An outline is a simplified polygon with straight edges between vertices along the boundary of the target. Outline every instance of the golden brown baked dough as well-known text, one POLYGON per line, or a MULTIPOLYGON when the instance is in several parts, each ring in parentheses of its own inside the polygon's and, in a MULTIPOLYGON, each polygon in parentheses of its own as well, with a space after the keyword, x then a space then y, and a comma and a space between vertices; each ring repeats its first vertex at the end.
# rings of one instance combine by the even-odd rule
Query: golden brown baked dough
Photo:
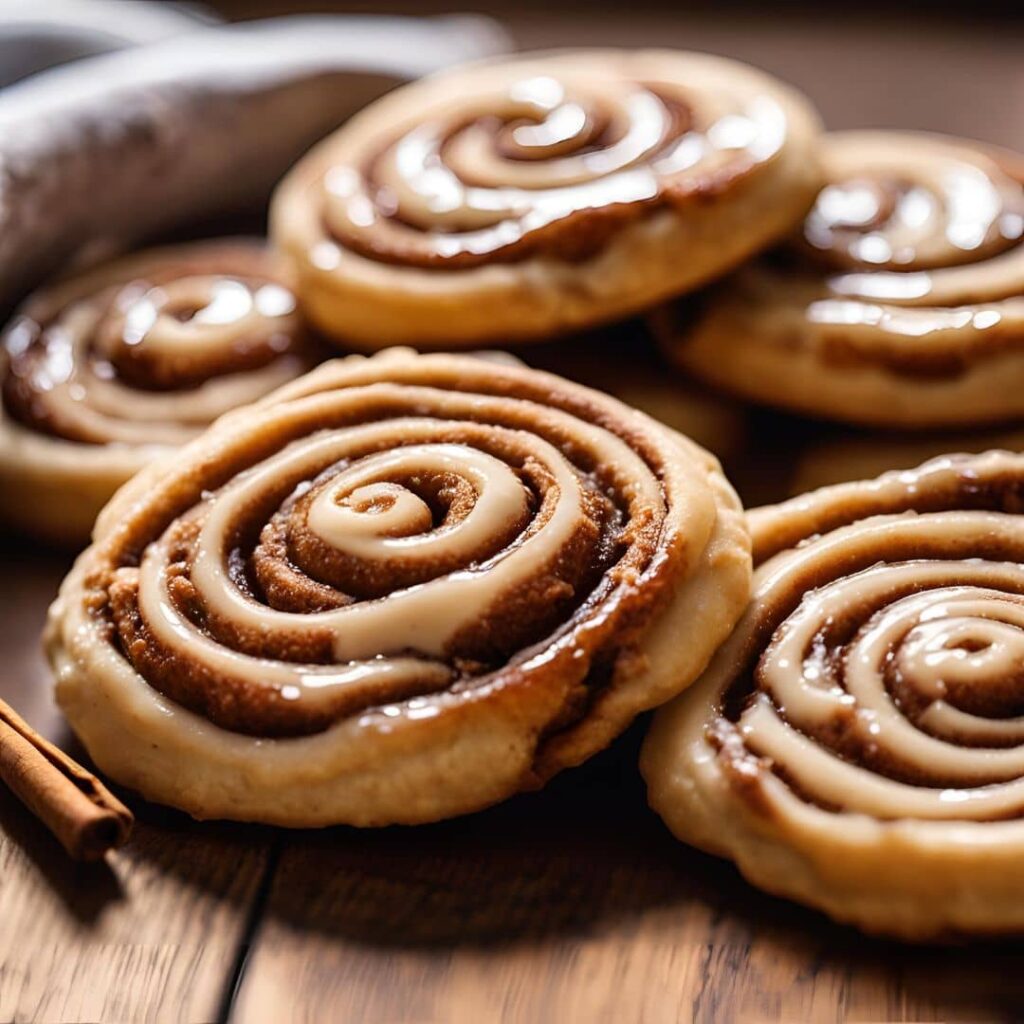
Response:
POLYGON ((64 279, 32 295, 15 315, 3 334, 0 364, 3 397, 0 412, 0 515, 24 530, 64 545, 85 543, 97 513, 117 488, 138 470, 193 437, 225 411, 258 398, 310 368, 314 361, 312 348, 301 325, 286 268, 257 241, 238 239, 196 243, 140 253, 64 279))
POLYGON ((658 713, 641 755, 651 803, 679 838, 734 860, 748 880, 772 892, 794 898, 867 930, 908 937, 1024 931, 1024 455, 996 451, 977 456, 951 456, 869 481, 829 488, 750 513, 756 568, 752 605, 702 677, 690 690, 658 713))
POLYGON ((825 137, 824 156, 829 183, 804 223, 803 236, 788 250, 757 261, 723 284, 696 317, 686 309, 662 308, 651 319, 669 357, 699 377, 731 393, 779 407, 857 424, 911 428, 982 425, 1024 417, 1024 159, 1008 154, 989 154, 976 144, 944 137, 890 132, 844 132, 825 137))
POLYGON ((372 351, 400 341, 423 347, 470 347, 494 341, 537 339, 623 316, 710 280, 792 229, 806 212, 821 181, 816 159, 817 119, 805 99, 760 71, 720 58, 682 52, 605 50, 538 54, 462 67, 404 87, 367 108, 300 161, 277 191, 271 212, 272 236, 296 261, 302 305, 316 325, 349 346, 372 351))
POLYGON ((739 503, 712 457, 681 436, 604 395, 510 362, 395 351, 329 363, 252 407, 230 414, 179 453, 172 467, 151 467, 123 488, 99 518, 93 544, 79 559, 52 610, 46 640, 61 706, 97 764, 117 781, 193 814, 296 825, 416 823, 470 811, 542 782, 605 746, 640 712, 675 695, 699 674, 740 613, 749 593, 749 539, 739 503))

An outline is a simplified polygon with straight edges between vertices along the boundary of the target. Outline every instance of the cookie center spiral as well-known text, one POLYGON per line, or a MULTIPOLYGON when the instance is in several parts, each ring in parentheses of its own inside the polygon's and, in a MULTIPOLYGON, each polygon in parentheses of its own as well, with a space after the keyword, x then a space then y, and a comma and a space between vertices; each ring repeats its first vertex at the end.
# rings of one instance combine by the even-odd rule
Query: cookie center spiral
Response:
POLYGON ((108 314, 95 324, 95 357, 107 359, 119 375, 136 386, 155 389, 181 388, 211 376, 266 361, 289 347, 289 318, 295 311, 295 298, 288 289, 274 283, 248 282, 223 276, 185 277, 151 288, 130 286, 112 300, 108 314))
MULTIPOLYGON (((124 654, 153 687, 229 729, 261 735, 290 735, 321 731, 345 716, 386 703, 487 684, 490 678, 534 667, 574 681, 583 702, 590 661, 556 642, 563 635, 577 646, 603 643, 615 614, 597 609, 646 566, 659 582, 672 564, 651 561, 665 511, 662 485, 638 451, 605 427, 532 401, 379 382, 286 405, 260 428, 278 443, 215 487, 201 492, 108 581, 110 619, 124 654)), ((649 583, 644 600, 653 600, 660 584, 649 583)))
POLYGON ((768 647, 757 668, 758 685, 785 714, 789 723, 807 734, 826 737, 848 756, 877 765, 884 772, 914 782, 956 777, 956 766, 965 769, 979 759, 951 752, 946 743, 972 747, 1024 739, 1024 722, 1011 721, 1024 706, 1024 573, 1011 564, 956 561, 939 565, 905 563, 867 570, 808 596, 768 647))
POLYGON ((774 527, 791 531, 783 548, 762 564, 742 650, 721 707, 706 733, 725 771, 774 807, 791 806, 792 797, 825 810, 861 813, 881 819, 992 821, 1024 815, 1024 537, 1020 519, 1018 458, 1003 451, 976 458, 946 459, 871 482, 834 488, 760 514, 758 528, 770 553, 774 527))
POLYGON ((897 168, 881 169, 877 177, 850 177, 823 188, 804 225, 804 237, 813 249, 841 265, 927 270, 989 259, 1014 246, 1021 236, 1020 214, 1024 211, 1020 186, 1002 174, 989 175, 977 166, 951 163, 932 173, 919 173, 916 178, 903 178, 897 168))
MULTIPOLYGON (((695 194, 712 195, 774 156, 785 138, 785 115, 767 96, 702 95, 665 82, 647 83, 613 75, 571 73, 517 78, 429 106, 393 140, 383 143, 375 133, 350 130, 344 153, 323 175, 323 221, 328 238, 365 256, 384 261, 427 267, 469 267, 495 259, 516 260, 541 252, 578 260, 594 254, 614 228, 663 202, 685 202, 695 194)), ((317 261, 326 266, 331 262, 330 246, 318 250, 317 261)))
POLYGON ((225 412, 258 398, 311 366, 314 354, 297 315, 295 299, 274 259, 258 244, 239 241, 202 243, 140 254, 32 295, 4 334, 3 409, 14 419, 34 431, 85 444, 179 445, 225 412))
POLYGON ((526 490, 508 466, 492 456, 460 445, 413 446, 394 452, 383 453, 339 474, 308 507, 307 525, 319 538, 339 552, 362 558, 379 558, 394 555, 422 561, 456 558, 468 564, 485 548, 490 537, 525 519, 528 509, 526 490), (471 487, 474 499, 466 515, 434 531, 433 514, 427 502, 407 488, 387 481, 407 475, 413 479, 457 475, 471 487))

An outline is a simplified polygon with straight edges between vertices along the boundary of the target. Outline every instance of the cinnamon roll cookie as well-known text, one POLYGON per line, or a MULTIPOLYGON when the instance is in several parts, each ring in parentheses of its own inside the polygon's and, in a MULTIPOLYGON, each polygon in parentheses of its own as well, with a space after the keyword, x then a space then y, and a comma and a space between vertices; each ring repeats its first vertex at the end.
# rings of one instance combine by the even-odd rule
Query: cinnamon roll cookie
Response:
POLYGON ((695 375, 729 392, 779 407, 857 424, 911 428, 977 425, 1024 417, 1024 157, 986 152, 977 144, 944 137, 890 132, 846 132, 825 137, 824 158, 828 181, 792 247, 753 264, 722 285, 697 316, 680 307, 657 310, 652 321, 668 355, 695 375))
POLYGON ((478 346, 495 340, 537 339, 619 317, 709 281, 792 229, 809 208, 821 180, 816 161, 817 119, 805 99, 762 72, 721 58, 682 52, 608 50, 541 54, 467 66, 408 85, 370 106, 302 159, 280 186, 272 206, 272 235, 298 267, 301 302, 314 323, 347 345, 369 351, 402 341, 426 347, 478 346))
POLYGON ((868 930, 911 938, 1024 930, 1024 512, 1024 455, 995 451, 981 455, 944 457, 910 471, 826 489, 750 513, 756 568, 752 603, 736 630, 692 689, 658 713, 641 761, 652 805, 679 838, 734 860, 748 879, 771 892, 791 897, 868 930))
POLYGON ((749 537, 738 502, 714 459, 686 439, 612 399, 554 376, 500 361, 394 351, 327 364, 254 406, 228 415, 180 453, 170 469, 142 471, 109 505, 52 609, 45 643, 57 677, 57 700, 98 766, 120 782, 192 814, 295 825, 417 823, 471 811, 543 782, 605 746, 641 711, 674 696, 696 677, 731 628, 749 596, 749 537))
POLYGON ((309 369, 315 360, 299 319, 287 271, 259 242, 244 240, 204 242, 144 252, 65 279, 32 295, 4 330, 0 355, 3 406, 0 410, 0 515, 23 529, 60 544, 85 542, 97 513, 120 485, 149 462, 191 439, 223 412, 258 398, 309 369))

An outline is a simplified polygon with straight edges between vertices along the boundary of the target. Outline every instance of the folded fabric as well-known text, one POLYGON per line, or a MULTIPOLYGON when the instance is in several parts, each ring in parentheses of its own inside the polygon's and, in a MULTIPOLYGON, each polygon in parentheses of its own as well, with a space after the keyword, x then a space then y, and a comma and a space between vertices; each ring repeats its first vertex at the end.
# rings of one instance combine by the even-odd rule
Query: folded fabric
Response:
POLYGON ((0 0, 0 86, 5 86, 52 66, 134 45, 151 43, 216 22, 215 16, 198 5, 155 2, 148 0, 36 0, 29 6, 22 0, 0 0))
POLYGON ((489 19, 472 18, 326 17, 291 17, 199 30, 145 47, 94 57, 36 75, 0 93, 0 306, 9 304, 44 272, 77 257, 102 253, 202 217, 258 207, 282 173, 313 143, 362 106, 398 82, 505 48, 506 37, 489 19))

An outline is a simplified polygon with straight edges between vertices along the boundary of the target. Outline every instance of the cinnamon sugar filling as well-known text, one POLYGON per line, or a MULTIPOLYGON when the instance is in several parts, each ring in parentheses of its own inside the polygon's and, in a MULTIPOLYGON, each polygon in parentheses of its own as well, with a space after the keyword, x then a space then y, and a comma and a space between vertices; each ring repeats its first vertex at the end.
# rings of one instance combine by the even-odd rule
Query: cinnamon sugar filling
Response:
POLYGON ((531 79, 467 96, 461 104, 421 112, 415 123, 385 145, 373 136, 348 141, 315 189, 323 237, 372 260, 427 269, 467 269, 495 262, 510 263, 541 255, 575 263, 593 257, 629 224, 662 209, 709 201, 733 189, 777 152, 778 110, 766 96, 747 106, 737 98, 716 98, 721 110, 678 84, 575 74, 564 78, 531 79))
POLYGON ((4 331, 3 408, 11 418, 34 431, 84 444, 181 444, 225 411, 258 397, 311 367, 316 355, 297 318, 294 296, 272 257, 256 243, 206 243, 143 254, 57 284, 32 296, 4 331))
POLYGON ((107 572, 92 580, 99 613, 108 617, 121 652, 152 687, 227 730, 267 737, 320 732, 342 718, 415 697, 430 701, 478 687, 509 686, 555 687, 562 697, 548 728, 563 728, 584 715, 600 686, 611 685, 614 664, 648 628, 693 554, 670 525, 661 474, 672 436, 634 414, 609 415, 609 404, 580 398, 585 392, 532 372, 432 373, 426 359, 354 367, 352 387, 295 397, 267 407, 234 441, 201 457, 163 503, 156 501, 123 526, 107 572))
POLYGON ((911 472, 887 474, 879 480, 836 487, 754 513, 753 533, 762 563, 755 580, 755 598, 733 652, 731 681, 721 695, 718 714, 707 725, 707 738, 733 788, 762 814, 779 814, 766 780, 772 778, 805 802, 829 811, 862 811, 880 818, 962 818, 966 820, 1002 820, 1024 816, 1024 521, 1019 514, 1024 457, 996 452, 981 457, 938 460, 911 472))

